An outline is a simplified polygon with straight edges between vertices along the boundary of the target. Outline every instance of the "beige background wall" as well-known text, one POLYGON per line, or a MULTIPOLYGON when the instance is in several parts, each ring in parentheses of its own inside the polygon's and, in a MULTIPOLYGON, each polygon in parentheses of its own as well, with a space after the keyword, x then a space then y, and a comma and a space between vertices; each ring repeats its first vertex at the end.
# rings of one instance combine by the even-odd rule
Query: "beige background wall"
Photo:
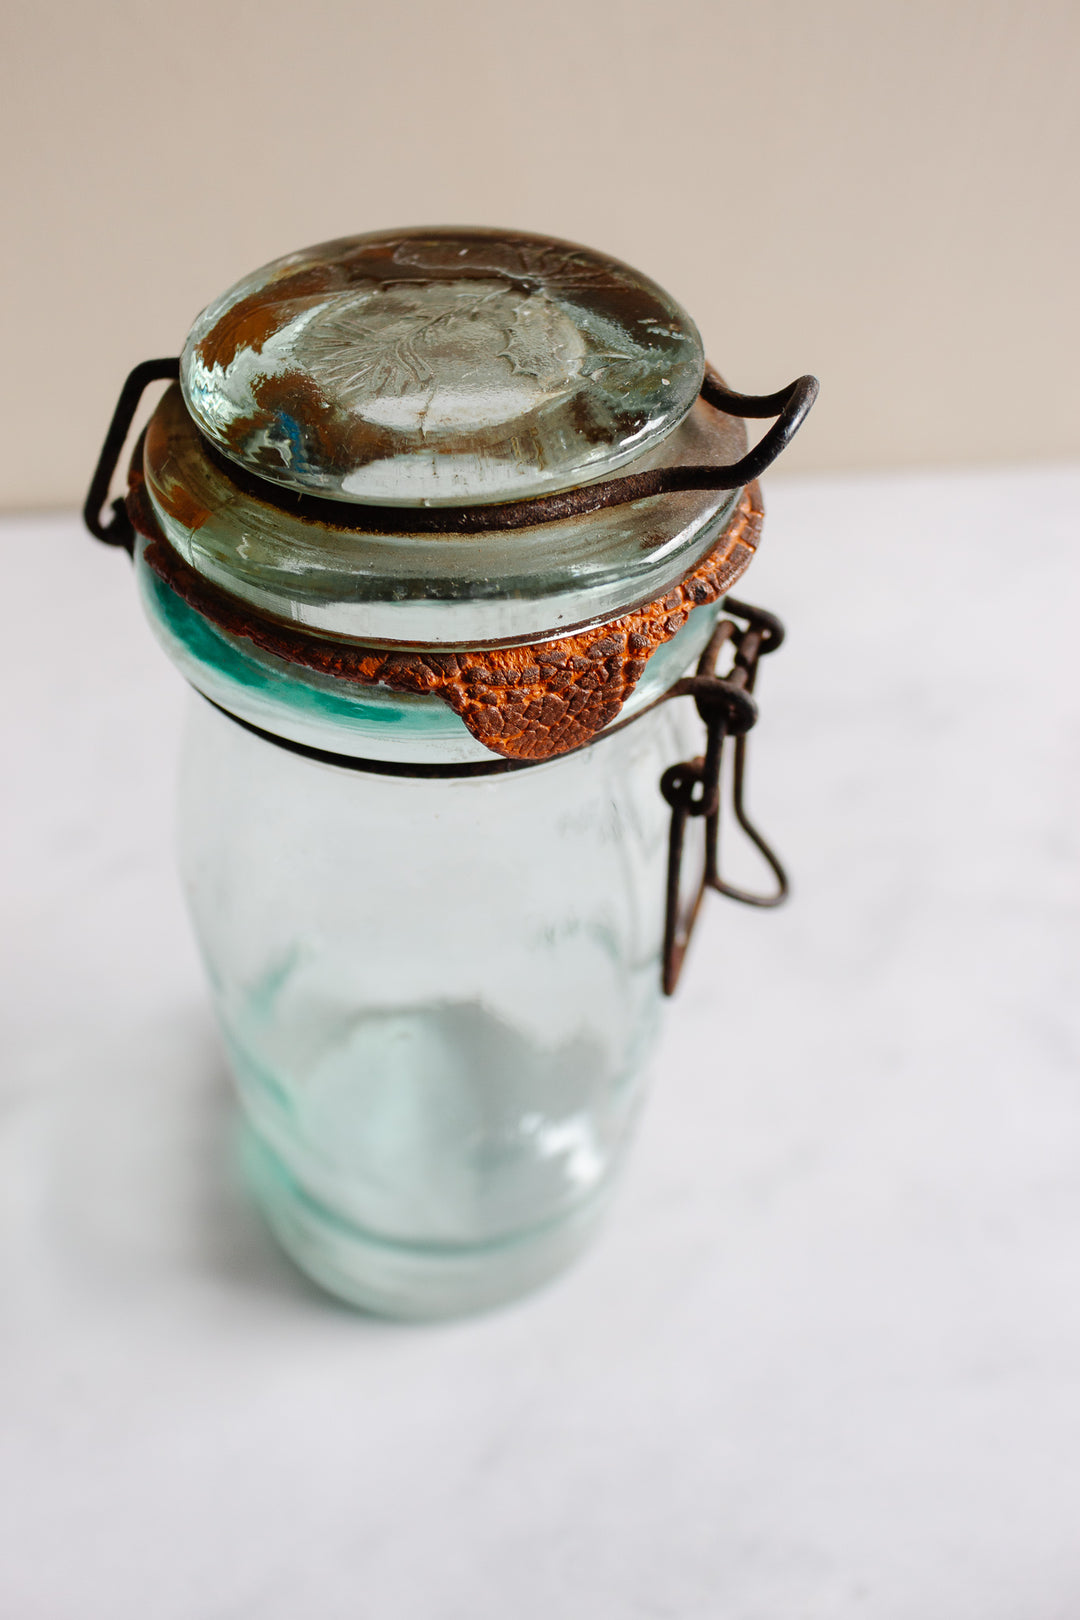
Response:
POLYGON ((123 374, 140 358, 176 352, 196 310, 241 274, 283 251, 350 231, 421 222, 509 223, 595 244, 640 266, 680 296, 701 324, 711 356, 738 389, 770 390, 807 368, 822 376, 822 399, 787 465, 815 469, 1058 458, 1080 454, 1077 305, 1080 294, 1080 0, 417 0, 413 5, 382 0, 5 0, 0 51, 4 229, 0 505, 56 505, 80 499, 123 374))

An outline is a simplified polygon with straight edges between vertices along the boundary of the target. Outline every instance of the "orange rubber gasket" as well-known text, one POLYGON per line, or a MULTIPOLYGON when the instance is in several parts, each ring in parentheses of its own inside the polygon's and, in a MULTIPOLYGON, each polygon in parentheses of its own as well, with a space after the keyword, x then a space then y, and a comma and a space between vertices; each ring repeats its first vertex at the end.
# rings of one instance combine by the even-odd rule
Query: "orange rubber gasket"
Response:
POLYGON ((146 539, 145 562, 191 606, 225 634, 245 639, 280 659, 342 680, 438 697, 458 713, 473 736, 495 753, 509 759, 542 760, 579 748, 616 719, 656 650, 679 632, 693 608, 718 601, 745 570, 756 552, 765 511, 757 482, 746 487, 730 520, 708 555, 665 595, 610 622, 547 641, 520 646, 459 651, 378 649, 319 637, 254 611, 249 605, 212 584, 184 561, 163 535, 145 491, 141 465, 132 467, 127 507, 134 528, 146 539))

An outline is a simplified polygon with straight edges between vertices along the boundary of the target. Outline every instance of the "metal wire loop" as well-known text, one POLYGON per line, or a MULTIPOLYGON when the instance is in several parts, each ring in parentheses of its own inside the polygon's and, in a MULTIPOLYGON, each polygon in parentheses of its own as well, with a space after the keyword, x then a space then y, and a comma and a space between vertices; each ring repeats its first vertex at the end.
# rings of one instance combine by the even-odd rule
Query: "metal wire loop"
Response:
POLYGON ((118 546, 132 552, 134 532, 122 497, 111 502, 112 516, 108 522, 103 521, 102 515, 113 477, 143 393, 150 383, 160 380, 176 381, 179 376, 179 359, 175 357, 144 361, 134 368, 126 379, 113 414, 89 489, 83 511, 85 525, 92 535, 107 544, 118 546))
MULTIPOLYGON (((777 419, 761 441, 737 462, 726 466, 678 466, 625 475, 558 494, 505 503, 437 508, 390 508, 338 500, 291 490, 234 463, 203 436, 202 445, 209 459, 244 493, 281 511, 340 530, 376 533, 472 533, 529 528, 664 494, 681 491, 738 489, 757 478, 778 456, 798 430, 818 393, 817 379, 807 374, 773 395, 747 396, 729 390, 712 368, 707 368, 700 395, 708 404, 732 416, 777 419)), ((133 549, 133 530, 120 499, 112 503, 112 519, 103 523, 102 510, 143 390, 154 380, 178 380, 179 359, 145 361, 131 372, 122 389, 87 496, 83 516, 90 533, 106 543, 133 549)))
POLYGON ((752 694, 760 658, 780 647, 784 634, 782 623, 772 615, 729 597, 723 603, 727 612, 748 621, 744 630, 728 617, 718 623, 693 675, 675 684, 669 696, 692 695, 706 727, 706 754, 667 768, 661 779, 660 790, 671 808, 662 981, 665 995, 675 990, 706 889, 713 889, 731 899, 760 908, 773 908, 787 899, 789 883, 780 860, 751 821, 744 803, 748 733, 758 718, 752 694), (723 745, 729 735, 735 742, 732 806, 737 823, 764 858, 777 881, 773 893, 760 894, 737 887, 725 881, 719 869, 720 791, 723 745), (682 869, 686 828, 689 818, 705 819, 705 848, 702 874, 687 907, 682 902, 682 869), (729 640, 734 646, 733 666, 727 678, 718 678, 714 671, 721 650, 729 640))
MULTIPOLYGON (((745 806, 747 735, 757 721, 757 708, 752 695, 760 658, 781 646, 784 626, 771 614, 727 596, 725 611, 747 622, 745 630, 726 617, 716 627, 694 675, 678 681, 664 697, 692 696, 706 728, 706 754, 667 768, 659 786, 671 809, 662 982, 665 995, 674 992, 705 892, 709 887, 733 900, 757 907, 775 907, 788 896, 788 880, 782 864, 750 819, 745 806), (719 871, 720 786, 723 745, 728 736, 735 740, 732 803, 735 820, 772 870, 777 885, 771 894, 753 893, 728 883, 719 871), (686 824, 689 818, 705 818, 704 870, 687 912, 681 906, 681 873, 686 824), (726 677, 716 676, 717 656, 729 640, 735 647, 733 667, 726 677)), ((804 376, 771 396, 744 396, 731 391, 709 367, 700 392, 707 403, 734 416, 777 418, 762 440, 738 462, 728 467, 676 467, 629 475, 553 496, 481 507, 399 510, 358 505, 292 493, 227 461, 204 439, 206 449, 240 488, 250 488, 258 498, 299 514, 314 515, 338 527, 383 532, 475 532, 481 529, 529 527, 676 490, 738 488, 754 479, 773 461, 801 425, 818 391, 816 378, 804 376)), ((83 515, 90 534, 107 544, 133 551, 134 531, 123 499, 113 500, 108 521, 103 514, 113 477, 145 388, 153 381, 179 379, 179 360, 169 358, 145 361, 131 371, 122 388, 87 495, 83 515)), ((376 762, 352 760, 291 744, 232 715, 236 722, 272 742, 354 769, 382 769, 376 762)), ((505 769, 513 762, 501 762, 474 770, 505 769)), ((421 774, 411 767, 399 767, 400 774, 421 774)))

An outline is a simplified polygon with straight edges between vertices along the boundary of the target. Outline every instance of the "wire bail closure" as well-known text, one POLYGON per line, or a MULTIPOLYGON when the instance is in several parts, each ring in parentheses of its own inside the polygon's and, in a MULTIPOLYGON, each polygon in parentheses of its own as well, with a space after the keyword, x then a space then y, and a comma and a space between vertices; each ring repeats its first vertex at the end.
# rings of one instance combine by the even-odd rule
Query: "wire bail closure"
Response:
MULTIPOLYGON (((706 754, 668 767, 660 779, 659 790, 671 808, 661 986, 666 996, 674 993, 706 890, 710 888, 731 899, 760 908, 775 908, 787 899, 790 887, 782 863, 750 819, 745 807, 747 735, 759 716, 752 694, 760 658, 780 647, 786 633, 778 617, 728 596, 723 603, 725 612, 748 622, 742 631, 730 616, 719 621, 693 675, 676 682, 651 708, 682 696, 692 696, 707 730, 706 754), (719 869, 720 790, 723 744, 731 736, 735 742, 731 805, 737 823, 766 860, 777 881, 772 894, 756 894, 727 883, 719 869), (681 877, 687 818, 693 817, 705 818, 705 856, 701 879, 688 907, 681 907, 681 877), (716 677, 715 666, 721 650, 729 641, 735 650, 732 670, 726 678, 716 677)), ((203 696, 208 703, 236 725, 271 745, 318 762, 365 774, 435 779, 488 776, 533 768, 542 761, 506 759, 462 764, 424 764, 368 759, 330 752, 269 732, 203 696)), ((597 740, 634 723, 634 719, 621 721, 598 736, 597 740)))
MULTIPOLYGON (((784 638, 784 627, 776 616, 727 596, 722 604, 728 616, 718 623, 693 675, 677 681, 659 701, 691 695, 708 733, 705 754, 667 768, 659 787, 671 809, 661 987, 666 995, 674 993, 707 888, 741 903, 768 909, 782 904, 789 894, 788 880, 781 862, 750 820, 745 807, 747 736, 759 716, 753 694, 760 658, 778 649, 784 638), (732 810, 736 821, 767 862, 777 883, 773 893, 759 895, 728 883, 720 873, 721 772, 724 742, 733 738, 732 810), (705 848, 702 875, 688 905, 681 904, 682 868, 687 820, 705 819, 705 848), (730 642, 734 650, 733 666, 724 678, 715 673, 720 652, 730 642)), ((815 400, 819 385, 813 376, 802 377, 771 396, 734 394, 709 367, 700 394, 713 407, 736 417, 777 418, 760 442, 734 465, 669 467, 618 477, 558 494, 514 502, 460 508, 390 509, 294 494, 229 462, 223 468, 239 486, 265 501, 301 516, 309 514, 343 528, 375 532, 465 532, 524 528, 679 490, 739 488, 757 478, 790 442, 815 400)), ((131 371, 122 388, 87 495, 83 515, 87 530, 102 542, 133 552, 135 531, 123 497, 112 501, 110 518, 103 516, 113 477, 145 388, 154 381, 178 381, 179 359, 146 360, 131 371)), ((403 775, 469 775, 529 767, 534 760, 508 760, 455 767, 397 765, 330 754, 282 739, 224 710, 239 725, 278 746, 351 769, 403 775)))
MULTIPOLYGON (((312 519, 343 530, 374 533, 473 533, 527 528, 677 491, 739 489, 759 477, 786 448, 813 405, 819 386, 816 377, 804 375, 772 395, 750 396, 731 391, 712 368, 707 366, 700 395, 713 408, 736 418, 777 418, 761 440, 737 462, 727 466, 709 465, 663 467, 580 486, 561 493, 509 502, 441 508, 389 508, 294 492, 231 461, 206 439, 202 443, 209 458, 245 493, 296 517, 312 519)), ((179 359, 146 360, 132 370, 121 390, 84 506, 84 521, 91 534, 106 543, 132 550, 135 534, 121 499, 112 501, 112 516, 106 523, 102 516, 110 484, 145 388, 154 381, 179 379, 179 359)))
POLYGON ((671 995, 676 987, 706 890, 711 889, 741 903, 768 909, 780 905, 788 897, 789 883, 781 862, 749 818, 745 806, 747 735, 759 716, 753 693, 760 658, 780 647, 785 635, 781 621, 773 615, 727 596, 723 602, 726 612, 748 622, 743 630, 729 616, 718 623, 693 675, 680 680, 670 690, 668 697, 692 696, 708 733, 705 754, 669 767, 661 778, 660 789, 672 811, 669 839, 662 977, 663 993, 671 995), (724 743, 729 736, 735 740, 731 806, 737 823, 766 860, 777 882, 771 894, 758 894, 731 885, 722 877, 719 865, 719 839, 721 808, 721 770, 724 743), (702 875, 688 906, 681 903, 683 853, 687 821, 692 817, 705 820, 705 848, 702 875), (729 641, 735 650, 731 672, 722 679, 714 673, 721 650, 729 641))

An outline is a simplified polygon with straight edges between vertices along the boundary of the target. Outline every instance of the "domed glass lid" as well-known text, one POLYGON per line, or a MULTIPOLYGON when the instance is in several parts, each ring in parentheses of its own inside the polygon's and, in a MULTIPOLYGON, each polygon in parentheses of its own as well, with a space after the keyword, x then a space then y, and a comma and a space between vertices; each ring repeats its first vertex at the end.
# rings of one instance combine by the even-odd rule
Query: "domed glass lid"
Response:
POLYGON ((181 385, 189 411, 210 441, 241 466, 294 490, 343 500, 391 505, 455 505, 504 501, 562 490, 599 478, 643 455, 679 425, 697 397, 705 371, 701 341, 693 322, 675 301, 645 275, 592 250, 537 235, 440 227, 344 238, 281 258, 235 285, 197 318, 181 356, 181 385))

